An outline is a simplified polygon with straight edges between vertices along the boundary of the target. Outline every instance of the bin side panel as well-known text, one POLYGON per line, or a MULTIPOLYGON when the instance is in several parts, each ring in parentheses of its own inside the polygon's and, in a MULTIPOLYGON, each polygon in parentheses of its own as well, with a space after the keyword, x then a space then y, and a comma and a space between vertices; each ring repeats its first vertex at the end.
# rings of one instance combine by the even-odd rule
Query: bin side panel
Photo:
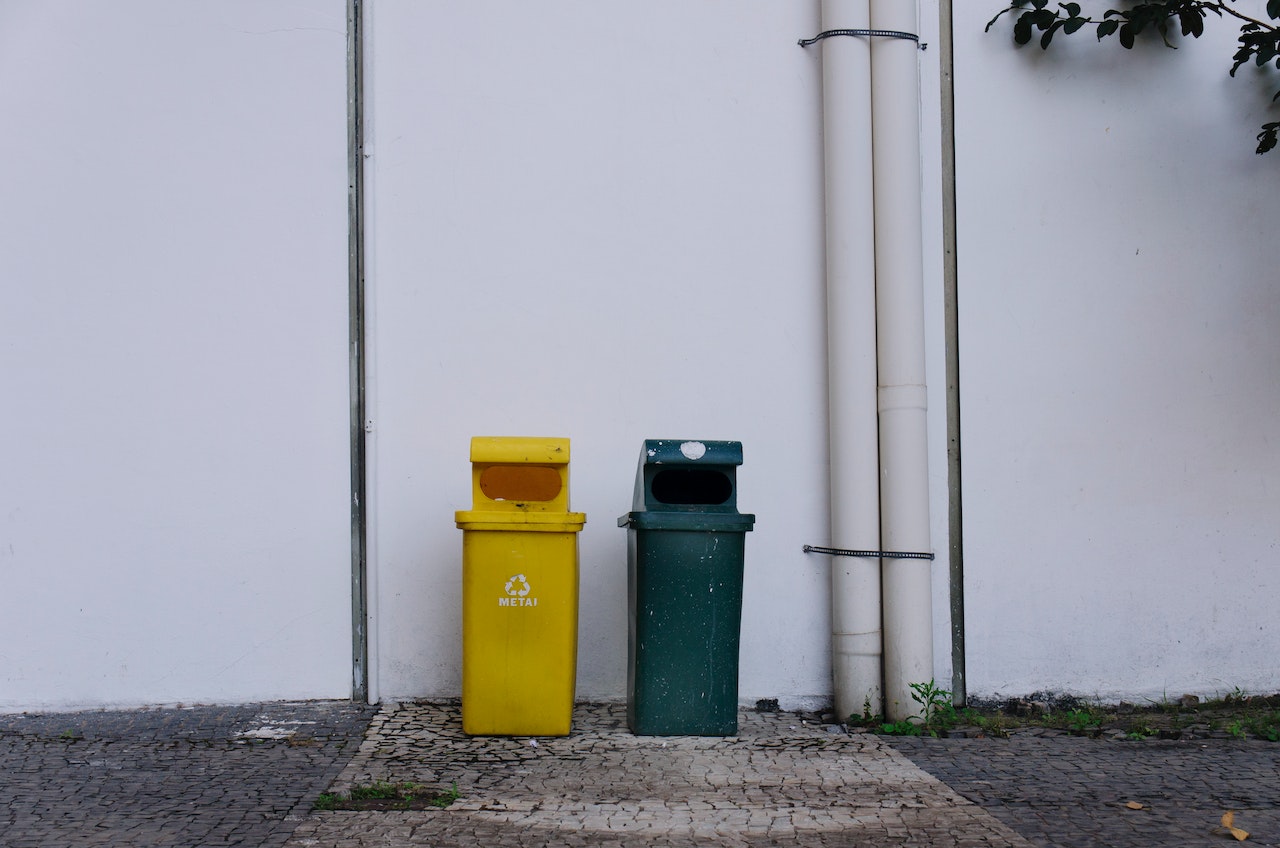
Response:
POLYGON ((575 685, 577 640, 578 580, 577 534, 573 532, 543 532, 470 530, 463 534, 463 730, 474 735, 562 736, 570 733, 575 685))
POLYGON ((633 732, 642 735, 734 735, 737 731, 739 647, 745 532, 629 531, 629 585, 630 589, 628 723, 633 732))

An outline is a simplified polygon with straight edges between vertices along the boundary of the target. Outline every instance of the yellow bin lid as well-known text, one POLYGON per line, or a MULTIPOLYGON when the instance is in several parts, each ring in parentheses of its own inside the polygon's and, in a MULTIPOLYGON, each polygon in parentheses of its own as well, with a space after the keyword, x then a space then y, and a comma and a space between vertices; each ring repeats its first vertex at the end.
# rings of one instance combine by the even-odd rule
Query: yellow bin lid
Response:
POLYGON ((532 523, 581 518, 580 514, 569 514, 568 484, 569 442, 568 438, 532 437, 478 437, 472 437, 470 451, 473 487, 473 510, 459 514, 459 522, 482 521, 486 524, 503 520, 503 514, 514 523, 521 523, 520 515, 544 514, 549 517, 532 523), (485 520, 473 516, 484 515, 485 520))
POLYGON ((470 459, 471 463, 507 464, 567 465, 570 457, 570 447, 568 438, 512 437, 472 437, 470 449, 470 459))

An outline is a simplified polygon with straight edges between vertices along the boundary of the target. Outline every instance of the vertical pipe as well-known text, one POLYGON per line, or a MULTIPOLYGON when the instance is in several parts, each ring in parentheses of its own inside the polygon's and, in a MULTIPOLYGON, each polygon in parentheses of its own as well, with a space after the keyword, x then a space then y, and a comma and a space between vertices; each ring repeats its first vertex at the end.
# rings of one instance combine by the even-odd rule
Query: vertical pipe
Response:
MULTIPOLYGON (((878 466, 874 208, 872 198, 871 70, 869 38, 836 38, 822 42, 825 173, 831 532, 833 546, 869 550, 880 550, 878 466)), ((879 560, 836 556, 832 560, 832 659, 836 714, 842 718, 868 710, 873 714, 883 714, 882 687, 881 578, 879 560)), ((868 0, 822 0, 822 30, 869 27, 868 0)))
POLYGON ((375 704, 382 702, 380 689, 381 599, 377 527, 378 509, 377 499, 378 435, 376 426, 377 394, 377 314, 376 219, 377 169, 369 165, 376 162, 376 63, 368 57, 375 57, 376 5, 368 0, 359 0, 361 65, 360 108, 361 155, 360 160, 361 279, 362 285, 364 419, 363 423, 364 455, 365 576, 368 703, 375 704))
MULTIPOLYGON (((926 418, 918 47, 913 41, 895 38, 874 38, 871 47, 878 371, 879 375, 881 538, 886 550, 915 551, 930 550, 926 418)), ((920 714, 920 707, 912 699, 910 685, 933 679, 931 579, 929 560, 897 559, 887 561, 882 570, 886 715, 892 722, 920 714)), ((918 33, 918 13, 913 0, 870 0, 871 28, 918 33)))
POLYGON ((364 332, 363 169, 363 36, 361 24, 362 0, 347 0, 347 42, 348 196, 348 304, 349 310, 350 480, 352 641, 352 699, 368 703, 369 687, 367 612, 368 595, 367 574, 366 478, 364 332))
POLYGON ((949 567, 952 678, 951 689, 955 706, 965 706, 967 699, 964 605, 963 530, 961 458, 958 304, 957 282, 958 276, 955 181, 954 82, 954 62, 951 0, 940 0, 940 36, 942 131, 942 215, 944 250, 944 302, 946 345, 949 567))

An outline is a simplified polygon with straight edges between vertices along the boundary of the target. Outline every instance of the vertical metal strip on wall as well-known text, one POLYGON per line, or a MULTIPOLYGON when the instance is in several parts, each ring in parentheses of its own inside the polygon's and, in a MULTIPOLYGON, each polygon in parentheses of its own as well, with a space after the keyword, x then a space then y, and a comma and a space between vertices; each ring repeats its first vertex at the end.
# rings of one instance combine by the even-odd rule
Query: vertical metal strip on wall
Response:
POLYGON ((965 652, 963 537, 961 473, 961 444, 957 280, 958 274, 956 213, 954 102, 954 62, 951 0, 940 0, 940 41, 942 144, 942 214, 944 249, 944 299, 948 482, 949 571, 953 701, 958 707, 967 703, 965 652))
POLYGON ((363 134, 363 49, 361 0, 347 0, 347 44, 348 196, 350 444, 352 649, 352 699, 367 703, 369 695, 367 608, 368 593, 366 495, 366 463, 364 329, 363 134))

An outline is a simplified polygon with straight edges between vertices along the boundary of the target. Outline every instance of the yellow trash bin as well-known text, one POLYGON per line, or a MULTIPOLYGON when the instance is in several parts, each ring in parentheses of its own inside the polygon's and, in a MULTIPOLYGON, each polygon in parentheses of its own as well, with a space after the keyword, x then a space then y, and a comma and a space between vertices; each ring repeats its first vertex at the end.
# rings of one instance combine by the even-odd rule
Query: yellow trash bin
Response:
POLYGON ((568 512, 568 438, 474 437, 471 442, 473 510, 456 512, 456 524, 463 532, 463 669, 462 712, 464 733, 478 735, 563 736, 570 733, 576 677, 578 590, 578 535, 585 522, 585 514, 568 512))

